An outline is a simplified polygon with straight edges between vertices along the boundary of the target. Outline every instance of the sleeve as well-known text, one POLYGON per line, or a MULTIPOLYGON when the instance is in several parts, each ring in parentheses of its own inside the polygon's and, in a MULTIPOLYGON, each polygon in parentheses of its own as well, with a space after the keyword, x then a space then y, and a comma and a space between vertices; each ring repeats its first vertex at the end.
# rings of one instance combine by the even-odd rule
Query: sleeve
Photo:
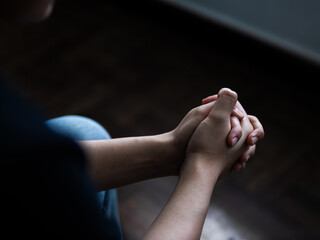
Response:
POLYGON ((1 131, 0 146, 1 157, 0 164, 0 185, 2 192, 0 202, 0 209, 2 222, 1 231, 3 235, 9 234, 12 238, 29 236, 35 239, 51 238, 88 239, 108 239, 108 230, 105 226, 106 223, 99 208, 95 189, 87 171, 84 155, 76 143, 68 139, 53 133, 44 125, 39 113, 23 101, 11 94, 0 82, 0 95, 1 99, 0 108, 0 127, 1 131))

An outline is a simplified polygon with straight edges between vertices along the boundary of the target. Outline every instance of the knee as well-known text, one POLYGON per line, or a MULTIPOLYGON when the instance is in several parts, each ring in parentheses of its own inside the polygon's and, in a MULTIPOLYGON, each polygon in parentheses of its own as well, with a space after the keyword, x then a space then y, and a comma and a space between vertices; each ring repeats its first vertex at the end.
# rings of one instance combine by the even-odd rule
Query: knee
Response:
POLYGON ((90 118, 82 116, 74 115, 68 115, 48 120, 45 124, 54 131, 71 138, 75 140, 92 140, 109 139, 111 138, 109 134, 105 128, 100 124, 94 120, 90 118))

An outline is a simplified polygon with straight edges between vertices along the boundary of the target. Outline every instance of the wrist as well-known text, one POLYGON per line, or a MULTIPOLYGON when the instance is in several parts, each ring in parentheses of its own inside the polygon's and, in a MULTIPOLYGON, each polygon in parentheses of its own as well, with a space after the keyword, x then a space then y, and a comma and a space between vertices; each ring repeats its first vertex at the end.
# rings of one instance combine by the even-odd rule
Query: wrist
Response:
POLYGON ((156 135, 155 138, 159 147, 159 151, 154 154, 156 154, 155 159, 156 159, 155 164, 155 168, 156 168, 160 171, 161 171, 163 176, 169 176, 178 175, 180 171, 180 169, 184 156, 184 152, 177 146, 173 132, 167 132, 167 133, 156 135))
POLYGON ((209 179, 213 180, 217 180, 221 174, 223 169, 223 167, 220 160, 214 159, 209 158, 201 154, 188 154, 181 169, 180 175, 196 175, 203 176, 209 179))

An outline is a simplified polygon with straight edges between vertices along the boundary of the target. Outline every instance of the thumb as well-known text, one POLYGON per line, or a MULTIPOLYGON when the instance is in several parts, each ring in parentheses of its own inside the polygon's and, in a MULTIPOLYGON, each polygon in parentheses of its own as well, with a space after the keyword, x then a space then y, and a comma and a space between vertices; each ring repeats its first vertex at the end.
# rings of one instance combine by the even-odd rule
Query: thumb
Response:
POLYGON ((208 116, 210 118, 214 120, 224 120, 229 119, 237 102, 237 93, 228 88, 223 88, 219 91, 218 96, 218 98, 208 116))

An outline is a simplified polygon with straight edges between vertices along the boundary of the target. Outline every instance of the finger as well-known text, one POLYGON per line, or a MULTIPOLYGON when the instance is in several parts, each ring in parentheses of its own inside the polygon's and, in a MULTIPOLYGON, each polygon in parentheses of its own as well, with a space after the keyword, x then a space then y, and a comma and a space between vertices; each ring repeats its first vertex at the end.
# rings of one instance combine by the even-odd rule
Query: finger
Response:
POLYGON ((243 170, 246 166, 246 162, 237 162, 233 165, 232 170, 239 172, 237 171, 243 170))
POLYGON ((249 146, 245 152, 240 156, 239 161, 242 162, 246 162, 251 158, 254 156, 256 148, 256 145, 252 145, 254 146, 249 146))
POLYGON ((206 104, 214 101, 218 99, 218 94, 217 94, 210 96, 202 100, 202 104, 206 104))
POLYGON ((249 145, 253 145, 255 144, 264 137, 264 130, 262 125, 256 116, 248 115, 249 120, 252 125, 254 130, 253 131, 247 138, 247 142, 249 145))
POLYGON ((183 126, 191 124, 191 126, 195 126, 194 127, 193 131, 208 115, 212 109, 212 108, 214 104, 213 102, 208 104, 198 106, 190 111, 188 113, 183 119, 177 128, 179 128, 179 126, 183 126))
POLYGON ((244 117, 244 115, 236 106, 233 110, 232 114, 231 115, 236 117, 241 121, 244 117))
MULTIPOLYGON (((218 94, 217 94, 210 96, 202 100, 202 104, 206 104, 216 101, 218 98, 218 94)), ((232 115, 237 117, 240 119, 238 120, 242 120, 244 116, 244 114, 239 108, 235 107, 232 113, 232 115)), ((237 103, 236 106, 238 106, 242 108, 242 106, 237 103)))
POLYGON ((236 105, 236 106, 244 115, 248 115, 247 114, 245 110, 239 101, 238 101, 236 105))
POLYGON ((230 147, 234 146, 238 142, 242 135, 242 131, 241 124, 237 116, 231 116, 230 120, 231 124, 231 129, 227 140, 228 144, 230 147))
POLYGON ((227 88, 224 88, 219 91, 218 98, 215 102, 214 106, 213 106, 211 111, 208 116, 210 118, 215 121, 219 121, 229 119, 237 102, 237 94, 233 91, 227 88))

